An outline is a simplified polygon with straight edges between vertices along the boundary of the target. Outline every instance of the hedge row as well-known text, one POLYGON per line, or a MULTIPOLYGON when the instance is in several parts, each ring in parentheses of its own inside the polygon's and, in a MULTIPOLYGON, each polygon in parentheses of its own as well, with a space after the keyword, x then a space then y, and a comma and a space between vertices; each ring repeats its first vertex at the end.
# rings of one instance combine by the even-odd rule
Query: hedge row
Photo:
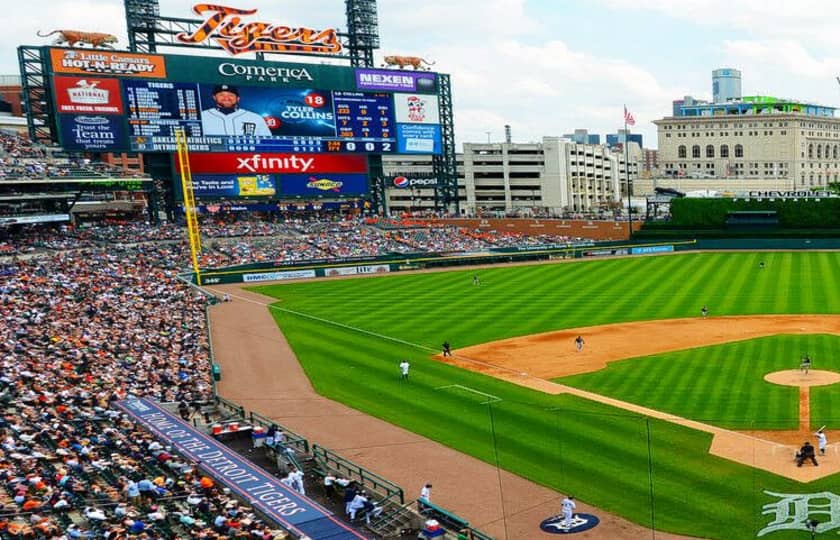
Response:
POLYGON ((840 228, 840 198, 811 199, 739 200, 720 198, 681 198, 672 200, 670 227, 726 228, 727 212, 742 211, 776 210, 781 228, 817 229, 826 228, 840 228))

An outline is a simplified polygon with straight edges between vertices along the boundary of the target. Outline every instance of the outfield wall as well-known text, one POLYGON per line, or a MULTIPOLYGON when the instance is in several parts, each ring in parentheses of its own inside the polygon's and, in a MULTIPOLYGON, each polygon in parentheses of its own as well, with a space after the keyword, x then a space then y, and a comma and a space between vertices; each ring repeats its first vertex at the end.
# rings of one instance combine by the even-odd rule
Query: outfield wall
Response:
MULTIPOLYGON (((431 221, 444 225, 463 227, 484 232, 512 233, 534 235, 542 234, 563 235, 571 237, 580 237, 599 241, 628 239, 628 222, 623 221, 572 220, 550 219, 444 219, 431 221)), ((633 221, 633 231, 639 230, 643 224, 639 221, 633 221)))

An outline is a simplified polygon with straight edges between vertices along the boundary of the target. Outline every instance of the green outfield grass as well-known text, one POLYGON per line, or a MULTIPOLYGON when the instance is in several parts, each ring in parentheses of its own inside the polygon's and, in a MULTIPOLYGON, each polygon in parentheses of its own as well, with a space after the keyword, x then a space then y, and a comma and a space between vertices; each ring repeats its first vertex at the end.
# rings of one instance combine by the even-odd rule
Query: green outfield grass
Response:
MULTIPOLYGON (((560 378, 554 381, 677 415, 735 430, 798 429, 798 387, 774 385, 763 380, 764 374, 798 367, 802 354, 807 353, 815 361, 814 368, 840 372, 840 337, 831 335, 780 335, 609 363, 608 367, 597 372, 560 378)), ((840 411, 832 411, 832 406, 840 397, 840 385, 812 388, 811 424, 816 429, 825 424, 830 429, 840 428, 840 411)))
MULTIPOLYGON (((315 387, 322 394, 492 463, 511 471, 647 526, 706 538, 751 538, 771 520, 762 514, 762 505, 776 500, 762 492, 813 493, 834 488, 836 477, 805 485, 708 455, 710 435, 570 396, 549 396, 429 360, 445 339, 455 348, 536 332, 625 321, 698 316, 700 307, 707 304, 713 315, 775 313, 840 313, 840 291, 833 279, 840 269, 840 253, 753 253, 747 254, 704 254, 608 260, 302 283, 254 288, 281 299, 273 313, 315 387), (403 357, 412 361, 411 381, 401 382, 397 365, 403 357), (450 386, 459 385, 499 397, 502 401, 487 405, 482 396, 450 386), (472 274, 481 275, 481 287, 472 287, 472 274)), ((602 372, 566 378, 562 381, 659 409, 724 425, 746 422, 789 429, 797 414, 796 390, 762 385, 759 372, 790 368, 805 344, 818 364, 836 348, 836 338, 825 336, 779 336, 616 363, 602 372)), ((830 407, 840 396, 833 386, 815 390, 812 417, 837 426, 830 407)), ((766 537, 807 538, 808 534, 790 531, 766 537)))

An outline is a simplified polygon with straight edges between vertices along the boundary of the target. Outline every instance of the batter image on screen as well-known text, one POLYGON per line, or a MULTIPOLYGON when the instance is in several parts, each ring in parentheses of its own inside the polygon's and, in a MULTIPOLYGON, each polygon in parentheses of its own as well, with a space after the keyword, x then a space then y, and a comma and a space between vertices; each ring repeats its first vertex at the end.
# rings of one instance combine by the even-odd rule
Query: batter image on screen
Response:
POLYGON ((239 107, 240 98, 238 89, 232 85, 223 84, 215 87, 212 93, 215 107, 201 111, 201 118, 203 129, 205 135, 252 136, 271 136, 271 132, 262 116, 239 107))

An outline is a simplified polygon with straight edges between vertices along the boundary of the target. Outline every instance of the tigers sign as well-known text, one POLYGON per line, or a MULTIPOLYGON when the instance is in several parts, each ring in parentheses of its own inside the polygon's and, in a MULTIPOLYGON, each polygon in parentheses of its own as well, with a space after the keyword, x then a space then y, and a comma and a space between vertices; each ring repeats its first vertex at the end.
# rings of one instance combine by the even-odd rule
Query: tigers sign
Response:
POLYGON ((241 15, 254 15, 257 9, 241 9, 212 4, 198 4, 193 7, 193 12, 206 17, 192 33, 182 32, 175 36, 178 41, 187 44, 197 44, 207 41, 215 42, 232 55, 236 55, 248 52, 264 52, 310 54, 336 54, 342 51, 342 47, 335 29, 315 30, 303 27, 297 28, 262 22, 242 22, 241 15))

